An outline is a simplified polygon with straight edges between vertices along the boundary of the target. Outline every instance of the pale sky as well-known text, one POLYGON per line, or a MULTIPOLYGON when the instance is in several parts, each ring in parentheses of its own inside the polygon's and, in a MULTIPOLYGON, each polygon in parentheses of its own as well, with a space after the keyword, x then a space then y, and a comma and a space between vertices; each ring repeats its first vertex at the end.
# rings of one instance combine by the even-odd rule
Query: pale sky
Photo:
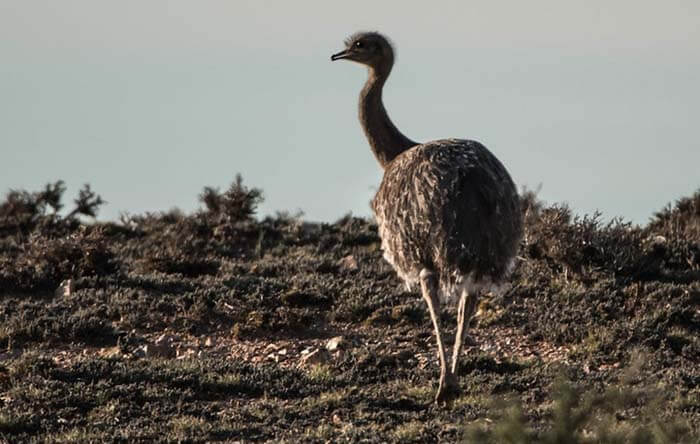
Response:
POLYGON ((211 1, 0 0, 0 194, 18 188, 37 190, 49 181, 66 180, 68 204, 84 182, 108 200, 98 219, 116 219, 121 212, 138 213, 179 208, 189 212, 200 206, 197 197, 205 185, 226 188, 239 172, 247 185, 262 188, 266 199, 260 214, 303 210, 309 220, 333 221, 350 211, 359 216, 370 215, 369 202, 382 176, 357 121, 357 96, 367 73, 359 64, 329 61, 330 54, 342 48, 343 39, 356 30, 377 30, 391 37, 398 50, 397 63, 385 90, 385 104, 395 123, 408 137, 420 141, 451 137, 479 139, 506 164, 518 186, 541 187, 540 197, 549 203, 565 202, 581 214, 599 210, 607 217, 619 216, 642 224, 665 204, 700 189, 700 148, 697 135, 700 110, 700 7, 699 1, 473 1, 429 2, 211 1))

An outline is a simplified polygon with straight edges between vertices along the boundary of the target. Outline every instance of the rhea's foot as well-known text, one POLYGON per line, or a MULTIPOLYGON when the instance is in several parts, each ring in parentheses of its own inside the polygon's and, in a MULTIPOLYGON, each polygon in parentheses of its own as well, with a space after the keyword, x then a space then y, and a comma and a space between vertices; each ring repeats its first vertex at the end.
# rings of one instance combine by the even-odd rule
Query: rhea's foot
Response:
POLYGON ((435 400, 436 404, 444 404, 449 402, 456 398, 460 393, 460 388, 456 377, 453 373, 449 372, 441 376, 438 391, 435 400))

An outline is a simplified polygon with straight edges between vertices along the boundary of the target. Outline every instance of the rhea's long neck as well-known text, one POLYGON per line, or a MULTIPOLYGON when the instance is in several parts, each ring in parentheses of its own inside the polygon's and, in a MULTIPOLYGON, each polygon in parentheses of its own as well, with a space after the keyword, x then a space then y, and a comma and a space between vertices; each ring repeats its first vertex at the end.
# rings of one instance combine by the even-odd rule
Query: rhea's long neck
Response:
POLYGON ((369 76, 360 95, 359 110, 359 118, 362 126, 371 148, 380 165, 384 168, 398 155, 417 144, 402 134, 391 121, 382 102, 382 89, 392 67, 382 70, 369 67, 369 76))

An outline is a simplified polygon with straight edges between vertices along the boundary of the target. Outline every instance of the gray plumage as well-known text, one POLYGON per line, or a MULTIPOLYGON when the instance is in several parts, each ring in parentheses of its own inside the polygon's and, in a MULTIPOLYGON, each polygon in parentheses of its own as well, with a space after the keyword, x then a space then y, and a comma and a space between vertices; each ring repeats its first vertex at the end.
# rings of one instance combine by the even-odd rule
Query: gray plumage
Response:
POLYGON ((360 95, 359 118, 373 153, 384 170, 384 177, 372 203, 377 220, 385 258, 409 287, 419 284, 435 329, 441 366, 440 384, 436 401, 446 400, 458 393, 457 366, 466 325, 476 309, 479 293, 503 282, 511 267, 522 236, 522 217, 516 188, 506 169, 492 153, 478 142, 458 139, 446 139, 419 144, 404 136, 390 120, 382 101, 382 89, 393 67, 394 57, 393 47, 385 37, 375 32, 353 34, 346 42, 346 49, 332 56, 332 60, 347 59, 366 65, 368 69, 368 79, 360 95), (444 349, 439 322, 440 300, 459 300, 457 332, 450 369, 444 349))

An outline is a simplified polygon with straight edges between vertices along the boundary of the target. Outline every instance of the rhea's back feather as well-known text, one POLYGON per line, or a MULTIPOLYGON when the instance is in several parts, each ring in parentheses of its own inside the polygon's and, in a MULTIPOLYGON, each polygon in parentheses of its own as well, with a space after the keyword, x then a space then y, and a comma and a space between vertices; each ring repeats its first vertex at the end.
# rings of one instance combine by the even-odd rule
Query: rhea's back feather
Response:
POLYGON ((517 191, 511 178, 504 167, 492 153, 478 142, 458 139, 444 139, 418 145, 402 153, 387 165, 382 182, 373 202, 386 259, 391 263, 408 285, 416 283, 422 267, 438 271, 442 293, 449 301, 460 285, 487 286, 501 282, 506 276, 510 268, 522 235, 522 222, 517 191))

